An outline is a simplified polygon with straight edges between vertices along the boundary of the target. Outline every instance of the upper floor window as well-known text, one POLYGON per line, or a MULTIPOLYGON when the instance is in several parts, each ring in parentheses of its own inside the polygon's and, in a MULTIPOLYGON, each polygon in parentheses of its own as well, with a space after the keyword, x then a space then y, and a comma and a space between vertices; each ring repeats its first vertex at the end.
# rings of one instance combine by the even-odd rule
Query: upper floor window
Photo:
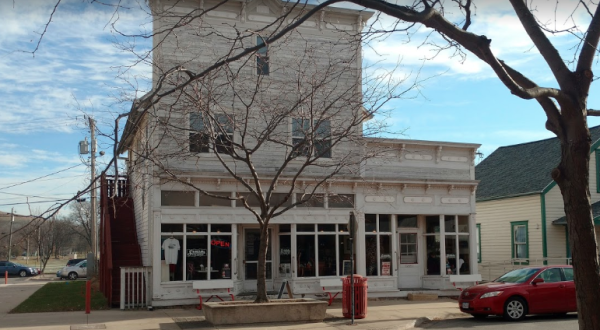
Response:
POLYGON ((310 148, 310 137, 313 136, 314 149, 314 156, 316 157, 331 158, 331 128, 329 120, 314 121, 311 127, 311 119, 296 118, 292 118, 292 143, 294 147, 298 146, 295 152, 297 156, 308 156, 310 148))
POLYGON ((256 54, 257 58, 257 75, 269 75, 269 65, 268 46, 265 41, 261 36, 257 36, 257 46, 264 46, 257 50, 256 54))
POLYGON ((232 148, 233 138, 233 127, 231 119, 225 114, 214 114, 215 124, 211 127, 207 127, 202 113, 190 113, 190 151, 193 152, 208 153, 213 147, 219 153, 230 153, 232 148))

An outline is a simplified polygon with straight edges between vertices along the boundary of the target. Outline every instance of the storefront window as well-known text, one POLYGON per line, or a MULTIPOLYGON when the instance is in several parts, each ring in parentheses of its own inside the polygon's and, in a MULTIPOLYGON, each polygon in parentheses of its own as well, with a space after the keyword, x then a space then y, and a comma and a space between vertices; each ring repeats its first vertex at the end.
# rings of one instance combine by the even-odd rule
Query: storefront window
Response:
POLYGON ((336 235, 324 235, 320 234, 318 237, 318 276, 335 276, 336 274, 336 235))
POLYGON ((183 264, 184 260, 182 251, 183 251, 183 235, 161 235, 161 282, 178 281, 183 281, 183 264))
POLYGON ((161 224, 161 282, 180 281, 205 280, 231 278, 231 264, 232 260, 231 239, 231 225, 185 224, 185 233, 183 224, 161 224), (168 231, 178 231, 183 233, 175 235, 168 231))
POLYGON ((210 279, 231 279, 231 262, 232 258, 231 241, 231 235, 221 235, 219 236, 211 236, 210 247, 210 279))
MULTIPOLYGON (((279 277, 291 277, 291 235, 279 235, 279 277)), ((280 232, 281 234, 281 227, 280 232)))
POLYGON ((207 280, 210 272, 210 265, 208 261, 208 236, 204 235, 200 236, 187 236, 186 258, 187 256, 186 265, 186 280, 207 280))
POLYGON ((468 224, 469 218, 468 216, 456 216, 446 215, 444 216, 445 236, 445 248, 446 252, 445 267, 446 274, 470 274, 469 260, 470 256, 469 243, 469 228, 468 224))
POLYGON ((456 269, 456 264, 458 257, 456 251, 456 236, 452 235, 450 236, 446 236, 445 239, 446 261, 445 259, 445 274, 457 274, 456 269))
POLYGON ((377 236, 373 235, 369 235, 365 237, 366 265, 367 276, 374 276, 378 275, 377 270, 377 236))
POLYGON ((393 275, 392 266, 392 241, 390 235, 379 235, 380 251, 380 276, 389 276, 393 275))
MULTIPOLYGON (((316 276, 316 269, 315 261, 316 257, 315 250, 315 234, 309 235, 303 234, 297 236, 297 246, 298 274, 299 277, 312 277, 316 276)), ((314 231, 314 224, 313 229, 314 231)))
POLYGON ((441 275, 441 271, 440 248, 440 235, 426 235, 426 248, 427 262, 426 275, 441 275))
POLYGON ((365 256, 367 276, 392 276, 392 255, 391 222, 391 215, 385 215, 365 214, 365 256))
MULTIPOLYGON (((349 275, 353 272, 352 271, 350 265, 351 261, 352 247, 349 235, 339 235, 339 243, 340 241, 338 264, 339 272, 338 274, 342 276, 349 275)), ((345 229, 343 233, 348 233, 345 229)))

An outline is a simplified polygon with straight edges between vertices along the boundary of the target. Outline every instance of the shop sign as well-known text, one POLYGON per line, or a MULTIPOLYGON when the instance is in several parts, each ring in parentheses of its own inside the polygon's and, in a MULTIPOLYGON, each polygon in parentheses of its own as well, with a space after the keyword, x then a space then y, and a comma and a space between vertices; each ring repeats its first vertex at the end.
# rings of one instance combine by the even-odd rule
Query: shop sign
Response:
POLYGON ((214 246, 224 248, 230 248, 230 244, 232 243, 222 240, 214 239, 212 240, 211 241, 211 245, 214 246))
POLYGON ((202 257, 206 256, 206 249, 188 249, 187 252, 187 257, 202 257))
POLYGON ((382 262, 382 276, 390 276, 391 264, 392 263, 388 261, 386 262, 382 262))

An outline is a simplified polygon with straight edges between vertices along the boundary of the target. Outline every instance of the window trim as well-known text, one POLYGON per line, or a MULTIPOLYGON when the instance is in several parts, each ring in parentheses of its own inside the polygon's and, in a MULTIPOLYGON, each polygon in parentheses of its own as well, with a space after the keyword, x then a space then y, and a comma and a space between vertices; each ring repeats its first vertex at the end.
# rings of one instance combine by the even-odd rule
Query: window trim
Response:
MULTIPOLYGON (((294 125, 294 121, 301 121, 302 123, 301 127, 307 133, 312 134, 313 138, 314 138, 313 153, 310 157, 318 157, 319 161, 325 159, 330 161, 333 157, 333 148, 331 145, 332 138, 331 137, 331 120, 329 119, 316 120, 310 118, 294 117, 290 117, 290 144, 292 148, 296 145, 293 140, 302 140, 306 141, 306 134, 302 135, 295 135, 294 125), (319 151, 318 145, 322 144, 324 141, 329 143, 328 151, 322 155, 318 155, 319 151), (323 125, 327 125, 328 129, 327 132, 318 132, 323 129, 323 125), (315 129, 315 125, 319 126, 315 129), (323 137, 320 135, 326 135, 323 137), (306 126, 305 122, 308 123, 306 126)), ((297 157, 306 157, 306 151, 302 150, 296 150, 297 157)))
POLYGON ((264 45, 255 52, 256 58, 256 76, 269 76, 270 74, 269 46, 265 41, 265 38, 257 34, 256 39, 256 46, 264 45))
POLYGON ((529 238, 528 221, 516 221, 511 223, 511 259, 527 259, 527 261, 522 261, 514 262, 514 264, 519 265, 529 265, 529 238), (525 258, 516 258, 515 241, 515 228, 519 227, 524 225, 525 229, 525 252, 526 254, 525 258))
POLYGON ((482 261, 481 239, 481 224, 476 224, 476 228, 477 234, 476 236, 477 240, 478 251, 477 255, 478 263, 481 263, 482 261))
POLYGON ((189 127, 189 138, 188 140, 190 153, 201 154, 212 154, 215 152, 222 154, 228 154, 228 152, 222 152, 218 150, 219 146, 213 146, 214 142, 222 135, 228 135, 231 142, 231 144, 227 146, 223 146, 220 148, 231 148, 235 140, 235 131, 233 122, 229 116, 225 113, 215 113, 214 115, 219 125, 225 130, 225 134, 222 132, 215 132, 216 136, 214 138, 208 137, 207 140, 206 146, 200 146, 198 150, 192 150, 192 136, 199 135, 202 137, 209 134, 206 132, 195 129, 192 124, 193 116, 199 119, 202 126, 204 127, 204 116, 203 112, 191 112, 188 117, 189 127), (221 122, 228 124, 226 127, 221 122), (205 147, 207 151, 203 151, 205 147))

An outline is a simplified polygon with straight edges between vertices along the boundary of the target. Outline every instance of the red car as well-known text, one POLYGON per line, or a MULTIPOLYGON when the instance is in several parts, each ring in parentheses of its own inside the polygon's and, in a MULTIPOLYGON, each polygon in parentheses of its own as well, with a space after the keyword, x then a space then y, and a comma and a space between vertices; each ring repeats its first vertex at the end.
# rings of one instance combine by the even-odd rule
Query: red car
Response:
POLYGON ((484 318, 490 315, 501 315, 510 320, 521 320, 528 314, 560 313, 577 312, 575 286, 573 280, 573 270, 571 266, 560 266, 550 266, 523 268, 508 272, 492 282, 469 287, 462 292, 459 298, 459 307, 461 311, 472 315, 476 318, 484 318))

